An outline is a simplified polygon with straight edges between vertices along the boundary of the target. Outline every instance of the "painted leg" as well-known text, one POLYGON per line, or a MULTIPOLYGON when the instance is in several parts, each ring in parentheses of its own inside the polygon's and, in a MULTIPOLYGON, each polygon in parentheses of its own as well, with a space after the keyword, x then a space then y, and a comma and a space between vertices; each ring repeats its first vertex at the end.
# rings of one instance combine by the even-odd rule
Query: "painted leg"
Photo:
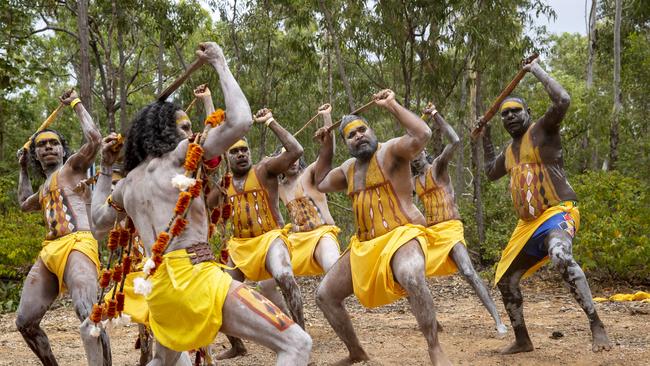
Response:
POLYGON ((353 294, 353 289, 350 264, 350 253, 346 252, 340 258, 327 272, 317 290, 316 302, 331 326, 339 337, 344 342, 349 352, 349 356, 338 364, 349 364, 369 360, 369 357, 363 349, 354 331, 349 315, 344 306, 344 299, 353 294))
POLYGON ((427 340, 429 357, 433 365, 451 365, 450 361, 442 349, 438 339, 437 330, 437 325, 434 306, 432 297, 425 280, 425 258, 419 243, 415 240, 412 240, 398 249, 391 260, 391 266, 396 281, 405 289, 408 294, 408 299, 413 313, 417 320, 420 329, 427 340))
MULTIPOLYGON (((301 327, 294 323, 283 329, 264 316, 252 309, 250 304, 246 303, 237 292, 242 291, 255 291, 241 287, 241 282, 233 281, 230 287, 228 295, 222 309, 222 316, 223 322, 220 331, 229 336, 246 339, 252 341, 270 349, 277 354, 276 365, 308 365, 313 340, 301 327)), ((273 306, 270 304, 265 304, 266 309, 273 306)), ((282 312, 277 307, 275 312, 282 312)), ((287 317, 286 322, 292 322, 287 317)))
POLYGON ((329 270, 336 262, 340 256, 339 248, 336 241, 329 234, 325 234, 319 241, 315 249, 314 253, 314 257, 316 261, 323 269, 326 274, 329 270))
POLYGON ((565 231, 557 229, 550 232, 546 238, 545 243, 548 248, 548 254, 555 268, 559 270, 566 285, 569 289, 571 293, 588 317, 592 334, 592 350, 595 352, 611 349, 611 345, 603 324, 598 315, 593 302, 591 292, 585 275, 581 268, 574 259, 572 255, 572 238, 565 231))
POLYGON ((139 365, 145 365, 149 363, 152 359, 153 355, 153 348, 154 344, 153 340, 153 334, 151 334, 143 324, 138 324, 138 344, 140 348, 140 354, 139 365))
POLYGON ((275 279, 270 279, 259 282, 260 293, 261 292, 263 296, 270 300, 277 306, 286 314, 290 314, 286 304, 282 295, 278 289, 275 279))
POLYGON ((538 259, 523 253, 516 257, 511 266, 502 277, 497 285, 501 293, 505 308, 509 316, 515 335, 515 342, 509 346, 501 350, 501 354, 509 354, 534 351, 534 347, 530 338, 525 324, 523 310, 523 298, 520 287, 520 280, 524 273, 538 261, 538 259))
POLYGON ((97 295, 97 272, 95 264, 84 254, 78 251, 73 250, 69 255, 64 274, 64 282, 69 291, 76 314, 81 322, 80 333, 87 359, 89 365, 112 365, 109 339, 108 341, 108 336, 103 329, 99 337, 93 337, 90 333, 92 325, 88 318, 92 310, 92 307, 97 295))
MULTIPOLYGON (((231 346, 231 348, 221 352, 215 357, 218 360, 223 360, 243 356, 248 352, 242 340, 236 337, 230 336, 226 336, 231 346)), ((243 282, 245 278, 244 274, 239 269, 235 268, 234 270, 226 270, 227 273, 234 279, 239 282, 243 282)), ((231 257, 229 255, 227 266, 232 268, 236 267, 231 257)))
POLYGON ((280 289, 288 306, 289 310, 294 321, 304 329, 304 320, 302 299, 300 290, 294 278, 288 249, 282 240, 278 238, 272 242, 267 253, 266 260, 266 269, 272 275, 280 289))
POLYGON ((180 358, 181 353, 172 350, 160 344, 156 339, 154 349, 154 356, 147 366, 174 366, 180 358))
POLYGON ((451 257, 456 264, 462 277, 470 284, 487 310, 494 320, 498 336, 501 337, 507 333, 507 327, 503 323, 499 315, 494 302, 490 295, 486 286, 475 270, 472 263, 465 245, 459 242, 452 248, 451 257))
POLYGON ((58 365, 50 346, 49 341, 44 331, 40 326, 40 321, 49 307, 56 298, 58 294, 58 280, 56 276, 47 269, 41 259, 39 258, 29 271, 24 283, 17 312, 16 326, 29 347, 36 355, 44 366, 58 365))

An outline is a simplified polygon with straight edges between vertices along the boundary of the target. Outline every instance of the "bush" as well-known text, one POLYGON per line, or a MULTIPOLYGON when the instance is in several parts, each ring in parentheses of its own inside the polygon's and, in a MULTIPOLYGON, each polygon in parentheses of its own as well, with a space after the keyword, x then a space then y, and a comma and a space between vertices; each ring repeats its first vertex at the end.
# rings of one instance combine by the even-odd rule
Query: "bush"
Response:
POLYGON ((634 282, 647 282, 650 277, 650 240, 648 236, 650 229, 650 187, 642 181, 614 172, 593 171, 588 172, 573 179, 575 189, 580 201, 581 226, 574 244, 574 254, 583 268, 618 279, 634 282))
POLYGON ((16 195, 17 180, 10 176, 1 176, 0 181, 0 190, 10 193, 4 194, 0 199, 0 278, 20 280, 34 261, 39 252, 45 233, 45 229, 42 223, 42 217, 40 213, 22 213, 18 207, 16 195))

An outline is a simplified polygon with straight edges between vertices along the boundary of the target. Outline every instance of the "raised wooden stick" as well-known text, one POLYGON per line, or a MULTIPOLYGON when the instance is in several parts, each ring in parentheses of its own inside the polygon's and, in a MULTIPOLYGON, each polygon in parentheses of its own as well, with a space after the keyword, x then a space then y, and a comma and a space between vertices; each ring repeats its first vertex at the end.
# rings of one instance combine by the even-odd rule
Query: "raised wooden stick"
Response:
POLYGON ((188 114, 191 109, 194 105, 197 99, 196 96, 189 104, 185 110, 185 113, 188 114))
MULTIPOLYGON (((365 111, 374 105, 375 105, 375 101, 373 100, 369 102, 350 113, 351 114, 355 114, 355 115, 365 111)), ((330 132, 338 127, 342 122, 342 118, 328 128, 327 132, 330 132)))
POLYGON ((157 98, 159 101, 163 101, 167 99, 175 90, 179 88, 192 73, 200 68, 205 62, 203 59, 198 58, 187 68, 181 76, 180 76, 171 84, 160 93, 157 98))
POLYGON ((318 112, 317 114, 310 118, 298 131, 293 134, 294 137, 298 135, 300 133, 319 116, 318 112))
MULTIPOLYGON (((58 114, 64 106, 64 104, 60 103, 54 111, 47 117, 45 121, 43 121, 41 125, 40 125, 35 133, 41 132, 42 131, 48 127, 54 120, 58 114)), ((23 148, 24 149, 28 150, 31 144, 31 136, 24 145, 23 148)))
MULTIPOLYGON (((503 101, 509 96, 526 74, 526 71, 522 68, 510 83, 506 86, 493 103, 489 110, 479 119, 477 125, 471 133, 471 138, 476 139, 480 135, 482 131, 495 114, 503 101)), ((529 64, 539 57, 538 53, 534 53, 523 61, 523 65, 529 64)))

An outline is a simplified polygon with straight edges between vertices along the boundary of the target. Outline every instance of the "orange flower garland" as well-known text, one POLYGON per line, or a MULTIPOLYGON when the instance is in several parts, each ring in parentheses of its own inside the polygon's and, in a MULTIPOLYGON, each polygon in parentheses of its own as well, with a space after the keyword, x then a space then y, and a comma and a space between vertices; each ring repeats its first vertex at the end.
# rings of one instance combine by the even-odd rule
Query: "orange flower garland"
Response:
POLYGON ((181 192, 179 195, 174 211, 175 215, 180 216, 184 214, 190 203, 191 197, 192 199, 192 194, 189 192, 181 192))
POLYGON ((217 109, 206 118, 205 123, 206 126, 209 125, 213 128, 216 127, 222 123, 225 119, 225 112, 221 109, 217 109))
POLYGON ((203 184, 202 180, 198 179, 197 179, 194 185, 191 186, 188 190, 188 191, 194 199, 200 196, 202 190, 203 184))
POLYGON ((175 220, 173 227, 172 225, 171 234, 171 235, 175 237, 179 236, 184 230, 187 225, 188 221, 187 220, 180 217, 175 220))
POLYGON ((190 143, 188 146, 184 167, 188 172, 193 172, 197 170, 199 163, 204 152, 204 150, 199 144, 195 143, 190 143))

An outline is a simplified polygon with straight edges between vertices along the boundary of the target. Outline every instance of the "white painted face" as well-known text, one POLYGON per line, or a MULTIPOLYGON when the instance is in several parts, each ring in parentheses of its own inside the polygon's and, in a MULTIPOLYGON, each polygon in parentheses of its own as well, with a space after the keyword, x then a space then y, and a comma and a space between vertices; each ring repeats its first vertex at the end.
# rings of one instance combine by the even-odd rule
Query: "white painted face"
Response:
POLYGON ((176 123, 179 134, 184 138, 188 138, 192 136, 192 130, 191 121, 185 112, 181 110, 177 110, 175 113, 176 123))
POLYGON ((59 165, 63 163, 64 151, 62 143, 56 134, 50 131, 46 131, 36 136, 34 144, 35 144, 35 151, 37 160, 40 162, 43 168, 59 165))

